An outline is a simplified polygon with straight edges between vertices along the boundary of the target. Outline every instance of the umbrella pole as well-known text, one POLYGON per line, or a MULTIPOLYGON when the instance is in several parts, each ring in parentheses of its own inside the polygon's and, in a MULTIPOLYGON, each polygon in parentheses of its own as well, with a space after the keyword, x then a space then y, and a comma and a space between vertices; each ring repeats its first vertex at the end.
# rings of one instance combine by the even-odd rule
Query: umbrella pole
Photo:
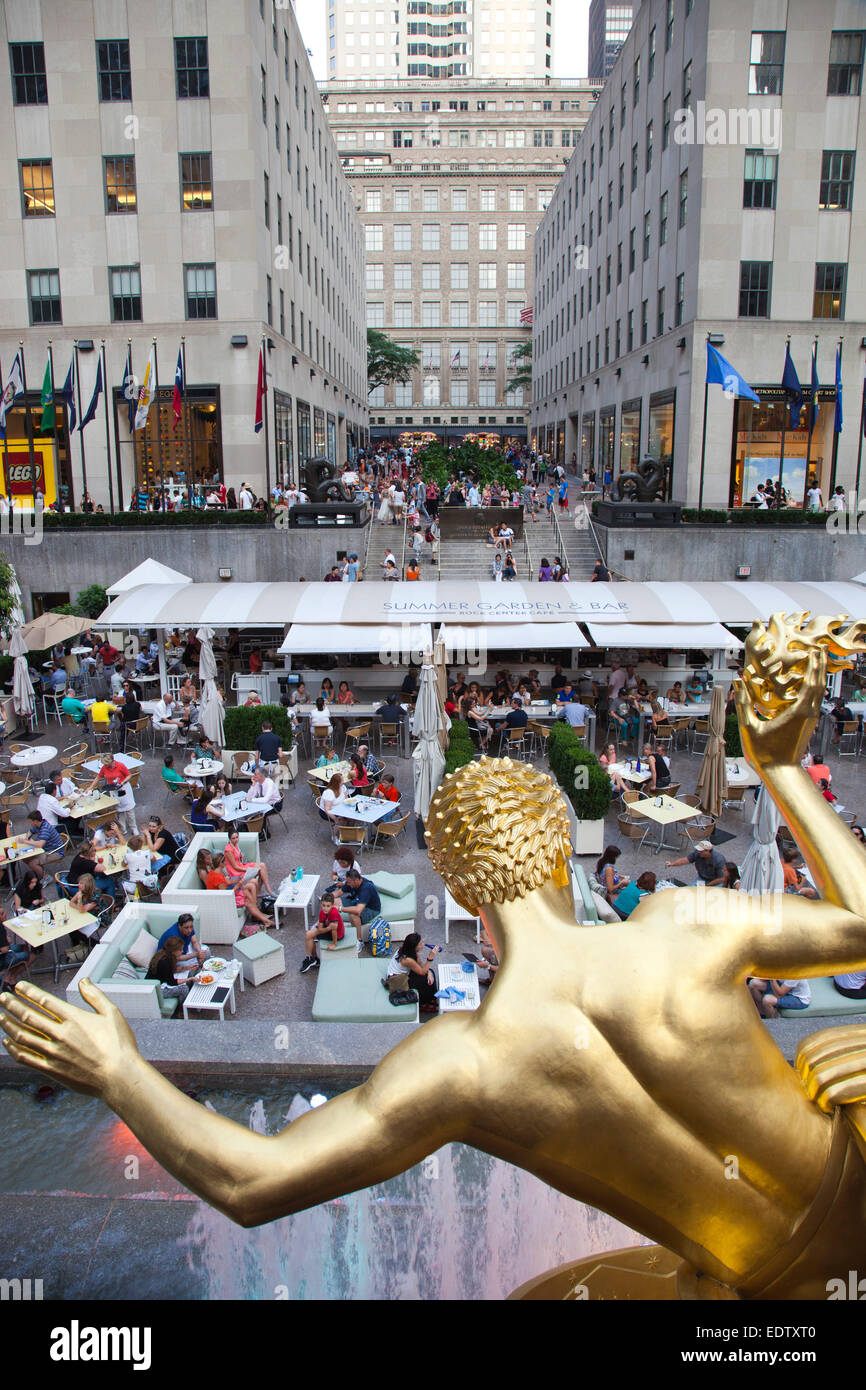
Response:
POLYGON ((165 646, 165 632, 163 628, 157 629, 158 657, 158 665, 160 680, 160 695, 168 688, 165 646))

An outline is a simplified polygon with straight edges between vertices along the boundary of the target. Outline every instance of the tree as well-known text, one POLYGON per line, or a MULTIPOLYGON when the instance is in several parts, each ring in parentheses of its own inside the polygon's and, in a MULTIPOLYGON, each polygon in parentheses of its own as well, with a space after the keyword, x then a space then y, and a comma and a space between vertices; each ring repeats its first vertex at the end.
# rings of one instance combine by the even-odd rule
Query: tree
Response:
POLYGON ((410 382, 412 370, 420 365, 419 355, 410 349, 402 348, 386 334, 373 329, 367 329, 368 392, 379 386, 393 383, 404 384, 410 382))
POLYGON ((109 601, 106 591, 101 585, 92 584, 87 588, 79 592, 75 603, 69 603, 53 608, 51 612, 83 617, 98 618, 108 605, 109 601))
POLYGON ((15 624, 14 620, 16 613, 20 609, 21 597, 14 568, 4 553, 0 558, 0 634, 8 638, 15 624))
POLYGON ((515 370, 515 375, 508 381, 505 391, 509 392, 523 388, 531 389, 532 383, 532 340, 528 339, 514 350, 511 356, 511 365, 515 370))

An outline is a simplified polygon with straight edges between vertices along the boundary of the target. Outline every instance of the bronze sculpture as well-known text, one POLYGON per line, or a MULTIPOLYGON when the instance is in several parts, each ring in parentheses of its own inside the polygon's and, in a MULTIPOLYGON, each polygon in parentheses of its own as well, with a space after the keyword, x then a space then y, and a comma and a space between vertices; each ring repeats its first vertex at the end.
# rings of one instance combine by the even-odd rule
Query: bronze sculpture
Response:
POLYGON ((142 1061, 123 1015, 90 983, 80 987, 92 1016, 28 985, 4 1000, 1 1015, 9 1053, 62 1084, 105 1099, 161 1164, 203 1198, 244 1226, 260 1224, 392 1177, 449 1141, 462 1141, 522 1167, 575 1198, 598 1206, 657 1241, 660 1247, 607 1258, 607 1268, 642 1261, 667 1297, 825 1298, 828 1279, 866 1261, 866 1029, 832 1029, 806 1040, 793 1070, 758 1017, 744 983, 749 975, 817 976, 866 966, 866 854, 799 764, 817 718, 828 672, 860 650, 866 622, 842 630, 842 619, 810 621, 802 615, 754 626, 736 695, 744 752, 765 783, 802 848, 824 902, 782 895, 772 903, 719 889, 675 889, 644 899, 625 924, 577 928, 568 881, 568 834, 564 803, 547 775, 505 759, 485 758, 445 778, 432 803, 427 832, 431 858, 461 905, 480 912, 501 961, 494 987, 477 1013, 447 1015, 421 1028, 388 1055, 363 1085, 302 1116, 276 1137, 260 1136, 198 1106, 142 1061))
POLYGON ((610 500, 616 502, 651 502, 664 500, 664 495, 668 466, 649 455, 645 455, 634 471, 622 472, 615 478, 610 489, 610 500))
POLYGON ((354 502, 354 493, 339 480, 335 464, 328 457, 314 457, 302 462, 300 466, 300 477, 301 487, 311 503, 342 502, 354 502))

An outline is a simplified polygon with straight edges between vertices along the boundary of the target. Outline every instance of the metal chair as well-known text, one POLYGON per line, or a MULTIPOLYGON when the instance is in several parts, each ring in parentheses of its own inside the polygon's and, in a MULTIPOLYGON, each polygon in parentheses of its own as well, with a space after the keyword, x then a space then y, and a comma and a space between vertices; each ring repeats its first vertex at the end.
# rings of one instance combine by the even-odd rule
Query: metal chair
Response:
POLYGON ((95 721, 91 722, 91 734, 94 753, 112 750, 113 732, 108 721, 95 721))
POLYGON ((836 749, 838 757, 857 756, 860 727, 859 720, 842 721, 839 727, 839 737, 836 749))
POLYGON ((238 751, 232 754, 232 768, 233 780, 249 774, 243 774, 241 770, 244 764, 255 763, 256 757, 255 752, 243 751, 238 751))
POLYGON ((639 841, 638 850, 641 849, 652 827, 651 823, 647 818, 632 819, 627 816, 617 816, 617 822, 619 833, 626 839, 639 841))
POLYGON ((149 732, 151 753, 154 751, 153 726, 150 716, 145 716, 130 723, 125 726, 125 752, 143 756, 146 750, 145 745, 149 732))
POLYGON ((399 723, 392 723, 380 723, 378 727, 379 737, 379 747, 380 753, 386 745, 400 749, 401 747, 401 732, 399 723))
POLYGON ((734 786, 728 788, 728 793, 726 797, 723 801, 723 809, 733 808, 741 811, 745 810, 744 796, 746 788, 743 786, 734 786))
POLYGON ((87 742, 77 742, 68 746, 62 752, 60 756, 60 762, 62 767, 72 767, 77 766, 89 757, 90 750, 87 742))
POLYGON ((700 797, 696 792, 680 795, 679 800, 685 804, 694 807, 700 806, 700 797))
POLYGON ((528 752, 526 735, 528 725, 517 728, 508 728, 503 731, 500 741, 499 756, 517 756, 523 759, 528 752))
POLYGON ((185 784, 175 784, 168 782, 166 784, 168 791, 167 801, 174 797, 180 797, 188 802, 191 801, 191 795, 190 788, 185 784))
POLYGON ((261 812, 243 823, 243 827, 244 833, 248 833, 261 834, 264 827, 265 817, 261 812))
POLYGON ((381 840, 393 839, 403 833, 410 818, 411 812, 407 812, 398 821, 382 821, 377 824, 371 848, 379 848, 381 840))
POLYGON ((349 753, 355 751, 363 743, 369 743, 369 736, 373 721, 368 721, 346 729, 343 745, 343 758, 349 753))
POLYGON ((710 838, 715 826, 715 819, 711 816, 700 816, 689 820, 677 826, 677 833, 684 842, 684 848, 710 838))
POLYGON ((707 718, 696 718, 691 731, 691 749, 692 753, 704 752, 710 736, 709 721, 707 718), (698 741, 699 739, 703 741, 699 745, 698 741))
POLYGON ((338 840, 339 844, 364 845, 366 837, 366 828, 362 825, 356 826, 337 826, 338 840))

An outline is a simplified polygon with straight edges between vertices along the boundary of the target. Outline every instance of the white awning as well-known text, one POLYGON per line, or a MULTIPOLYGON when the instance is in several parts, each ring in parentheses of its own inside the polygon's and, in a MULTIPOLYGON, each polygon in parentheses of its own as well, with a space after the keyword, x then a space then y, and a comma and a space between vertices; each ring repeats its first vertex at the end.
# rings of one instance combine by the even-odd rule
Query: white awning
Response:
POLYGON ((597 646, 610 649, 640 648, 685 650, 690 649, 711 650, 740 649, 744 644, 720 624, 600 624, 592 623, 587 625, 593 640, 597 646))
POLYGON ((326 627, 294 623, 291 627, 278 651, 278 655, 300 655, 326 652, 336 654, 381 653, 384 661, 392 660, 395 655, 402 661, 401 653, 405 650, 406 659, 422 660, 424 652, 432 650, 432 630, 430 624, 383 624, 372 626, 342 625, 336 624, 326 627))
POLYGON ((188 584, 192 582, 190 577, 151 558, 148 558, 108 588, 106 592, 113 596, 145 584, 188 584))
POLYGON ((469 626, 448 624, 443 625, 439 634, 445 642, 447 656, 450 661, 453 651, 476 653, 493 649, 521 650, 556 647, 586 648, 589 644, 576 623, 563 622, 553 625, 546 623, 500 624, 492 626, 482 625, 469 626))

